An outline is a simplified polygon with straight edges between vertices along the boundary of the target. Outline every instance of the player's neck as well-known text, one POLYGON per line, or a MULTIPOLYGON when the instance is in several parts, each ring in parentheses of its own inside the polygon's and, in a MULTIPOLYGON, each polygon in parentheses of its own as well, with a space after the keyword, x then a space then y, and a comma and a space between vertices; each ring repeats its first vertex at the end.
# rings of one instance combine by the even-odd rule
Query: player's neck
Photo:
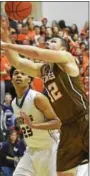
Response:
POLYGON ((20 98, 24 96, 22 95, 24 95, 26 91, 29 87, 25 87, 23 88, 19 89, 21 88, 15 88, 17 96, 17 98, 20 98))

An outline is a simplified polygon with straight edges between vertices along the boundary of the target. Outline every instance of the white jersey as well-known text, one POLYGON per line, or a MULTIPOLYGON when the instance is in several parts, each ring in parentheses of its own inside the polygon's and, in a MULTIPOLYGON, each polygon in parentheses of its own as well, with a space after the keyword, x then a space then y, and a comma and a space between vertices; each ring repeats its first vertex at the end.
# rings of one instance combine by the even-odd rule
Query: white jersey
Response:
POLYGON ((15 116, 16 116, 16 119, 17 117, 20 123, 20 126, 23 132, 24 138, 27 145, 31 148, 31 147, 34 148, 48 148, 52 146, 52 144, 55 144, 59 139, 59 135, 58 130, 45 130, 31 129, 25 124, 23 122, 22 118, 20 118, 20 111, 24 112, 28 115, 29 115, 32 120, 32 124, 33 122, 36 123, 41 123, 45 122, 45 118, 43 114, 37 109, 34 103, 34 99, 36 95, 37 94, 39 93, 31 89, 29 90, 28 90, 24 96, 21 101, 21 104, 19 105, 17 98, 14 99, 12 103, 13 108, 15 116))

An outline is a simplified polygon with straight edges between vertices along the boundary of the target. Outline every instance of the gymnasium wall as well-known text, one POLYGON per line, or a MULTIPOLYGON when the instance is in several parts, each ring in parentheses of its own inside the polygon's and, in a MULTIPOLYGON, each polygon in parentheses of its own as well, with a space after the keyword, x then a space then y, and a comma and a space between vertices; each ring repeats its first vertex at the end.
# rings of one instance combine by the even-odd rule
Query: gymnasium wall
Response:
POLYGON ((42 2, 42 14, 43 12, 42 16, 45 17, 47 17, 50 21, 55 20, 59 21, 60 20, 64 19, 66 21, 66 25, 73 25, 71 24, 76 23, 78 26, 80 30, 83 27, 84 23, 84 22, 88 20, 88 7, 89 9, 88 4, 89 2, 88 1, 82 2, 60 2, 56 1, 58 2, 42 2))

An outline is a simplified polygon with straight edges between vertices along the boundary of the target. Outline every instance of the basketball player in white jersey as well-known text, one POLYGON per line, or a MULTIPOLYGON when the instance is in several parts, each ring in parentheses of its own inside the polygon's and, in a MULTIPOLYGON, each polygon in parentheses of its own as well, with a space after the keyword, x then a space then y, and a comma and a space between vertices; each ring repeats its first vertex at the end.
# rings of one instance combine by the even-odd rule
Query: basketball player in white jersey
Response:
POLYGON ((56 150, 58 145, 59 135, 58 128, 59 130, 61 125, 60 121, 53 110, 50 104, 49 105, 49 100, 45 96, 40 93, 33 90, 28 87, 28 84, 30 80, 29 76, 14 68, 11 70, 12 76, 12 82, 14 86, 16 91, 17 97, 13 100, 12 105, 17 119, 16 120, 22 130, 25 141, 28 147, 27 151, 23 157, 20 161, 13 175, 14 176, 56 176, 56 150))

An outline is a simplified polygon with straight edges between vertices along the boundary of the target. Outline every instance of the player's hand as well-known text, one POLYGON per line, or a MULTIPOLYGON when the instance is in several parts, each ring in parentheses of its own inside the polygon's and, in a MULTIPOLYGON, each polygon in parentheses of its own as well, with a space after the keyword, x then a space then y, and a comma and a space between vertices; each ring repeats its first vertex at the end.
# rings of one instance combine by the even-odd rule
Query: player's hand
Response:
POLYGON ((20 113, 20 114, 24 121, 24 125, 25 124, 31 128, 32 128, 32 122, 29 116, 27 115, 25 114, 27 113, 21 112, 20 113))
POLYGON ((8 48, 8 44, 2 41, 0 42, 1 46, 2 49, 7 49, 8 48))
POLYGON ((0 26, 1 30, 0 31, 1 35, 1 39, 4 41, 5 41, 9 34, 9 22, 7 17, 5 16, 1 16, 0 18, 0 22, 1 28, 0 26))

